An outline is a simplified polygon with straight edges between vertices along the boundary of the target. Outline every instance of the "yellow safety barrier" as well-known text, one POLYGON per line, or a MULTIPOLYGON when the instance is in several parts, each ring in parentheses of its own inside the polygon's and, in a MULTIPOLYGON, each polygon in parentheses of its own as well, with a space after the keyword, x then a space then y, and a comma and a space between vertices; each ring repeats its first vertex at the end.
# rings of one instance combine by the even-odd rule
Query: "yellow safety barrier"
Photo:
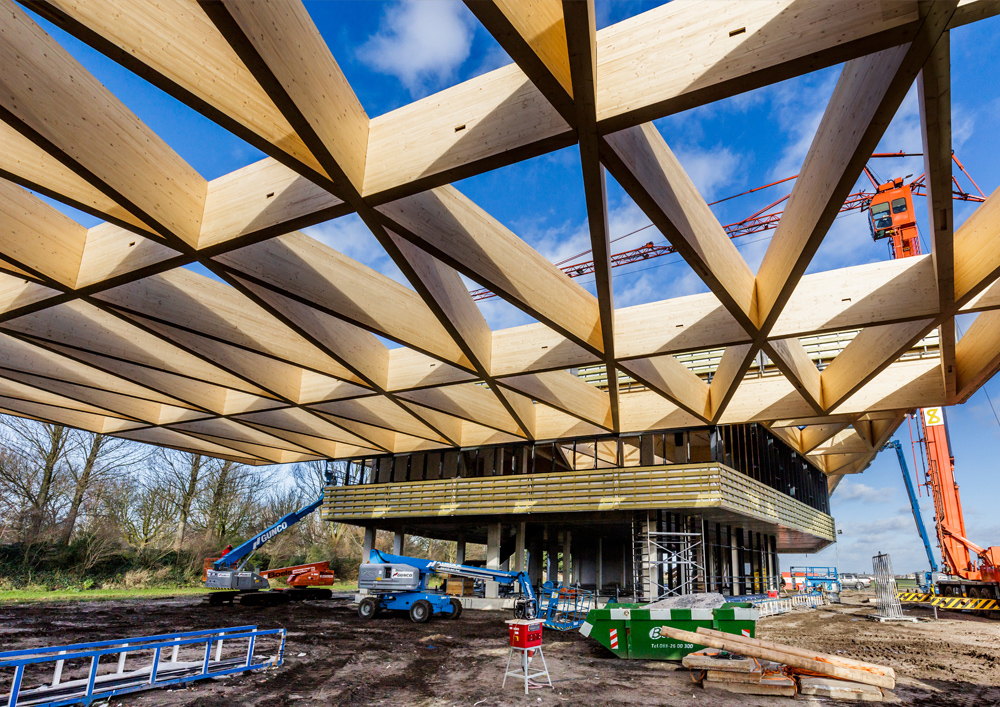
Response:
POLYGON ((900 601, 912 603, 926 603, 936 606, 941 609, 954 610, 1000 610, 997 600, 990 598, 980 598, 944 596, 908 591, 899 591, 897 594, 900 601))

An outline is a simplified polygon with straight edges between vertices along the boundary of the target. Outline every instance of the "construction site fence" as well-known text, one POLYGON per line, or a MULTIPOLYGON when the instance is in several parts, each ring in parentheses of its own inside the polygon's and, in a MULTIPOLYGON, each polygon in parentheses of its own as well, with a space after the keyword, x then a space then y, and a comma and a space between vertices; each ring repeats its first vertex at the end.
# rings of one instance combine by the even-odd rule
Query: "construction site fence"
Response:
POLYGON ((786 613, 801 608, 814 608, 828 604, 827 596, 820 594, 804 594, 775 598, 771 598, 753 602, 754 607, 758 609, 760 618, 786 613))

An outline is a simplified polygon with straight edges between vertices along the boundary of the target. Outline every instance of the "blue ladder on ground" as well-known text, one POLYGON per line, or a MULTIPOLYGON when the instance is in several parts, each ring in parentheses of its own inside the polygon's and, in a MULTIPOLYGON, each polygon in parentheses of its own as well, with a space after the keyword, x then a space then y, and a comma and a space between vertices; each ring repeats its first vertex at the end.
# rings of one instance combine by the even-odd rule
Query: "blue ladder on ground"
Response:
POLYGON ((88 704, 128 693, 282 665, 286 631, 282 628, 262 630, 253 625, 228 628, 183 632, 4 652, 0 653, 0 678, 10 676, 9 693, 0 695, 0 703, 12 707, 54 707, 58 705, 88 704), (261 639, 272 645, 258 645, 261 639), (256 657, 265 652, 267 657, 256 657))

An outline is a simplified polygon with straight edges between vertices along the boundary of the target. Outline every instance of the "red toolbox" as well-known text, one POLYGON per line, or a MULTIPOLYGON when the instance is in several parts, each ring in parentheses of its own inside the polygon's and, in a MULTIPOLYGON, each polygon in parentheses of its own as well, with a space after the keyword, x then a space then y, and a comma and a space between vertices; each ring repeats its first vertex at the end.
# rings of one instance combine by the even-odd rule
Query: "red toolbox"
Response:
POLYGON ((532 648, 540 646, 542 642, 542 632, 543 626, 541 620, 529 620, 519 619, 506 621, 509 627, 510 646, 514 648, 532 648))

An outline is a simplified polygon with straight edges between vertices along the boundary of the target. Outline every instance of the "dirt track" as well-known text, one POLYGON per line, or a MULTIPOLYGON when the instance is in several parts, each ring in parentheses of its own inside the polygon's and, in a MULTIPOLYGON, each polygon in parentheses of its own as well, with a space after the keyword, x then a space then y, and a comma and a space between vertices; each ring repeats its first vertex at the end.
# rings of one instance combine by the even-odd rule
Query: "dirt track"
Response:
MULTIPOLYGON (((360 620, 348 600, 337 600, 262 609, 204 606, 199 599, 178 599, 11 605, 0 607, 0 650, 256 623, 262 628, 284 627, 289 631, 283 668, 252 675, 195 683, 186 689, 151 691, 112 702, 117 705, 189 705, 199 707, 233 707, 237 705, 381 705, 434 707, 448 705, 693 705, 732 707, 796 704, 786 698, 728 697, 696 687, 676 664, 617 660, 595 642, 574 633, 546 632, 544 648, 556 690, 535 690, 526 697, 509 683, 503 692, 500 687, 506 655, 504 613, 467 611, 458 621, 435 620, 419 626, 405 618, 381 617, 369 622, 360 620)), ((876 624, 860 618, 873 609, 849 599, 843 606, 764 619, 758 628, 761 637, 893 666, 899 680, 890 702, 923 707, 1000 705, 1000 623, 970 616, 942 613, 942 621, 913 624, 876 624)), ((930 612, 914 611, 914 615, 931 616, 930 612)))

